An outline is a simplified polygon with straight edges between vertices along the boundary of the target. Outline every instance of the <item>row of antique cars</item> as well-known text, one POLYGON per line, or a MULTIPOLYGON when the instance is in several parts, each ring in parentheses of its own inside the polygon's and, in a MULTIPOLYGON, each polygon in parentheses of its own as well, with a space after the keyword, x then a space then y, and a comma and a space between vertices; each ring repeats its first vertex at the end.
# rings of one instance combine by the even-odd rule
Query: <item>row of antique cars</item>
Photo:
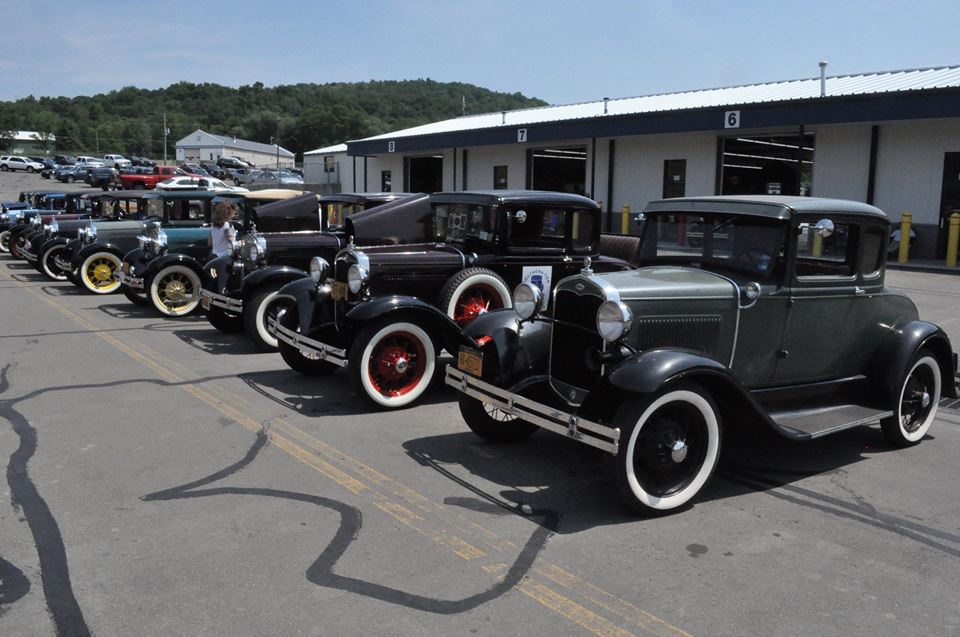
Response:
POLYGON ((619 496, 634 510, 649 515, 683 508, 704 488, 717 465, 725 435, 767 429, 795 441, 811 440, 853 427, 877 424, 891 445, 912 446, 927 435, 942 397, 956 397, 956 356, 946 332, 921 318, 910 299, 884 285, 889 220, 878 208, 850 201, 780 196, 697 197, 654 201, 636 218, 635 235, 602 234, 600 206, 579 195, 531 191, 473 191, 426 194, 362 193, 321 196, 293 191, 269 190, 246 193, 126 191, 32 192, 2 206, 0 250, 28 262, 49 279, 71 283, 95 295, 119 293, 172 319, 201 311, 214 329, 244 335, 301 375, 325 377, 339 369, 373 408, 390 409, 415 405, 436 376, 456 390, 463 420, 480 438, 498 443, 522 440, 542 428, 609 453, 619 496), (225 199, 237 204, 237 238, 231 255, 209 259, 208 235, 212 206, 225 199))

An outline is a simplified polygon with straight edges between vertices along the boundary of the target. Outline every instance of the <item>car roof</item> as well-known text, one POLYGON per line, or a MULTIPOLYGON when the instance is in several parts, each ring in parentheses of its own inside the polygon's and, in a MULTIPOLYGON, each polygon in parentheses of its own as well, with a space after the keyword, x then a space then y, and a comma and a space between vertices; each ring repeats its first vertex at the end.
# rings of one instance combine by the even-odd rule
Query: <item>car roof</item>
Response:
POLYGON ((224 193, 213 192, 201 190, 188 190, 186 191, 149 191, 143 195, 144 198, 153 199, 161 198, 166 199, 211 199, 224 193))
POLYGON ((645 207, 644 212, 707 212, 744 214, 784 220, 788 220, 797 214, 822 213, 837 213, 854 216, 863 216, 886 220, 888 216, 880 209, 864 203, 840 199, 812 197, 768 195, 726 195, 722 196, 673 198, 652 201, 645 207))
POLYGON ((320 202, 333 202, 362 203, 368 201, 372 201, 387 202, 402 198, 408 197, 415 193, 399 192, 360 192, 358 193, 342 193, 331 195, 325 195, 321 197, 320 202))
POLYGON ((521 204, 539 204, 582 207, 600 210, 599 204, 589 198, 576 194, 551 191, 523 190, 472 190, 474 191, 438 192, 431 195, 431 203, 473 203, 482 205, 521 204))

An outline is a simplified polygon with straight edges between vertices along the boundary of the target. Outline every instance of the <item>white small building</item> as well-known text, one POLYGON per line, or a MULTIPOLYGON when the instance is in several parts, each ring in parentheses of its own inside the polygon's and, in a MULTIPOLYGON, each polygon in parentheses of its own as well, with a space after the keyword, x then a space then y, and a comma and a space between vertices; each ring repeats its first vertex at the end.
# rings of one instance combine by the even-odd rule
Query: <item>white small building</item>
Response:
POLYGON ((293 152, 274 144, 267 144, 213 134, 198 129, 176 142, 176 161, 182 162, 215 161, 221 157, 235 157, 252 162, 258 166, 275 166, 278 162, 282 168, 293 166, 295 156, 293 152))
POLYGON ((333 194, 346 191, 354 191, 353 184, 353 158, 347 155, 347 144, 343 143, 305 152, 303 161, 304 181, 316 192, 323 194, 333 194))
POLYGON ((20 130, 16 131, 10 131, 10 135, 4 138, 11 142, 10 151, 14 154, 24 154, 38 152, 45 152, 45 149, 52 148, 56 140, 56 136, 51 133, 44 133, 36 131, 27 131, 20 130))

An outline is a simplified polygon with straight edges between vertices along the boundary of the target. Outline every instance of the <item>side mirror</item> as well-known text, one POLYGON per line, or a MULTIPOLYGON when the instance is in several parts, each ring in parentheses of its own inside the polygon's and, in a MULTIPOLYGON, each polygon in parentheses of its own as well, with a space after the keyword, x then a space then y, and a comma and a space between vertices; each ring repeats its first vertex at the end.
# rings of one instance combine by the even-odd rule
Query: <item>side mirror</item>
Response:
POLYGON ((828 237, 833 234, 834 230, 834 223, 829 219, 821 219, 816 223, 815 228, 817 232, 820 236, 824 238, 828 237))
POLYGON ((523 210, 517 210, 513 215, 514 220, 519 224, 524 224, 527 219, 527 213, 523 210))

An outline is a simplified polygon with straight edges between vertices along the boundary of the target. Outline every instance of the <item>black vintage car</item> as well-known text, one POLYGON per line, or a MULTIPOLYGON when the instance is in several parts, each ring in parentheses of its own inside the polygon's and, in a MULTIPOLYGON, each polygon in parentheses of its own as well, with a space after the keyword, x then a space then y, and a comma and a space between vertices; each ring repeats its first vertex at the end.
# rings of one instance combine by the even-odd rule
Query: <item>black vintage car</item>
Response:
POLYGON ((600 208, 595 202, 577 195, 532 191, 482 191, 432 194, 437 243, 363 248, 352 245, 337 253, 331 277, 327 278, 328 264, 318 259, 311 266, 312 279, 296 281, 281 289, 280 294, 296 299, 296 305, 271 324, 279 339, 282 357, 293 369, 306 374, 329 372, 347 366, 352 383, 378 406, 389 408, 406 406, 418 399, 431 381, 440 349, 455 351, 461 329, 483 313, 511 306, 510 288, 524 281, 549 292, 554 282, 577 271, 584 256, 594 257, 599 270, 619 270, 631 267, 627 260, 601 255, 600 208))
POLYGON ((34 265, 40 273, 45 274, 55 280, 66 280, 65 276, 54 263, 55 257, 61 254, 63 247, 71 240, 76 238, 80 228, 86 226, 91 218, 96 219, 101 217, 101 209, 98 204, 98 199, 104 193, 99 190, 82 190, 64 194, 65 205, 63 214, 52 217, 45 223, 33 226, 34 230, 23 235, 24 239, 20 252, 21 257, 34 265))
POLYGON ((216 259, 204 266, 208 275, 204 281, 203 302, 207 318, 214 327, 225 332, 245 330, 257 346, 266 351, 277 350, 277 338, 267 330, 267 320, 290 300, 279 295, 279 289, 289 282, 307 277, 310 260, 316 256, 331 260, 351 235, 363 245, 410 243, 427 240, 432 234, 432 215, 428 195, 404 193, 343 193, 320 197, 320 217, 323 228, 310 232, 290 232, 294 228, 266 227, 258 223, 256 237, 248 237, 231 256, 216 259), (229 273, 225 281, 213 277, 219 270, 229 273))
POLYGON ((552 292, 552 314, 544 313, 545 296, 532 286, 521 285, 514 291, 514 310, 487 314, 467 328, 456 366, 447 366, 446 383, 460 390, 460 410, 466 423, 479 437, 496 442, 520 440, 541 427, 608 452, 615 466, 616 486, 625 504, 646 515, 668 512, 688 504, 708 481, 717 464, 725 431, 767 428, 792 440, 809 440, 850 428, 879 422, 885 437, 895 445, 914 445, 925 436, 934 419, 941 395, 956 397, 956 359, 948 336, 937 326, 920 320, 911 299, 884 285, 888 220, 880 209, 854 202, 804 197, 731 196, 662 200, 647 205, 638 270, 600 275, 587 266, 579 274, 562 280, 552 292), (685 229, 699 227, 699 239, 691 244, 685 229))
POLYGON ((0 241, 5 242, 13 258, 23 259, 27 258, 22 252, 29 236, 43 233, 43 226, 48 223, 54 218, 61 220, 70 220, 90 217, 89 211, 67 208, 75 200, 62 191, 52 192, 43 191, 32 194, 34 207, 20 211, 15 222, 0 232, 0 241))
MULTIPOLYGON (((258 224, 283 228, 315 228, 319 226, 316 195, 311 193, 301 196, 299 192, 286 190, 272 190, 247 193, 188 191, 166 192, 162 194, 165 210, 162 217, 167 223, 151 225, 139 240, 139 245, 124 255, 117 276, 126 297, 137 304, 152 304, 157 311, 168 316, 184 316, 199 308, 201 281, 205 275, 204 266, 210 254, 209 237, 212 206, 219 201, 229 201, 239 206, 242 213, 232 221, 240 238, 258 224), (292 215, 288 209, 266 211, 271 202, 289 200, 293 195, 309 202, 313 209, 292 215), (185 201, 195 208, 193 213, 183 206, 185 201), (179 218, 176 212, 178 206, 181 211, 179 218)), ((151 205, 152 197, 147 197, 148 210, 151 205)))

